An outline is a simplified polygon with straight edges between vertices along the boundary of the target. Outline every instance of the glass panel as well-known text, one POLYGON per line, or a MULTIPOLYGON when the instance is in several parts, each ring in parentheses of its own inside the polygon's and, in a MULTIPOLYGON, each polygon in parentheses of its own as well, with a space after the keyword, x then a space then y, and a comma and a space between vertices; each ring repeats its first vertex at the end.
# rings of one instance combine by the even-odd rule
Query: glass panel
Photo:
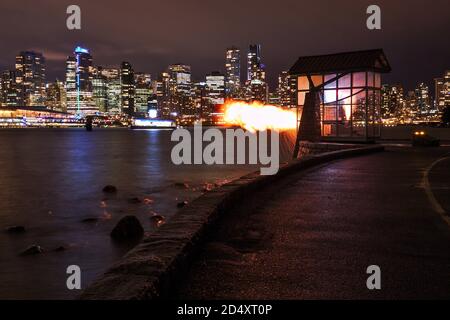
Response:
POLYGON ((316 75, 311 77, 313 82, 314 86, 318 86, 322 84, 323 82, 323 76, 321 75, 316 75))
POLYGON ((366 84, 366 73, 364 72, 356 72, 358 73, 353 73, 353 87, 364 87, 366 84))
POLYGON ((360 104, 364 105, 365 104, 366 96, 366 90, 364 89, 353 89, 352 92, 352 104, 360 104))
POLYGON ((338 107, 338 119, 341 120, 350 120, 351 118, 351 105, 341 104, 339 104, 338 107))
POLYGON ((324 103, 331 103, 336 101, 336 98, 337 90, 324 90, 324 100, 323 98, 324 103))
POLYGON ((325 106, 324 107, 324 121, 332 120, 336 120, 336 106, 334 105, 327 105, 325 106))
MULTIPOLYGON (((325 75, 324 78, 324 82, 326 82, 336 77, 336 74, 331 74, 329 75, 325 75)), ((327 89, 331 89, 336 88, 336 81, 334 81, 329 84, 325 85, 326 90, 327 89)))
POLYGON ((302 91, 304 92, 298 92, 298 105, 302 105, 300 106, 304 105, 305 98, 306 92, 307 91, 302 91))
POLYGON ((351 74, 348 74, 344 76, 340 78, 339 77, 338 83, 338 87, 341 88, 350 88, 351 86, 351 74))
POLYGON ((323 126, 323 130, 322 135, 325 136, 337 136, 336 123, 334 122, 324 122, 323 126))
POLYGON ((344 104, 351 104, 351 90, 349 89, 339 89, 338 92, 338 97, 339 103, 344 104))
POLYGON ((331 134, 331 125, 329 124, 324 124, 323 127, 322 135, 325 136, 330 136, 331 134))
POLYGON ((298 78, 298 90, 309 90, 309 84, 308 80, 306 76, 302 76, 298 78))
POLYGON ((353 135, 358 136, 365 136, 365 131, 366 109, 366 90, 357 89, 353 89, 352 104, 352 109, 353 131, 353 135))

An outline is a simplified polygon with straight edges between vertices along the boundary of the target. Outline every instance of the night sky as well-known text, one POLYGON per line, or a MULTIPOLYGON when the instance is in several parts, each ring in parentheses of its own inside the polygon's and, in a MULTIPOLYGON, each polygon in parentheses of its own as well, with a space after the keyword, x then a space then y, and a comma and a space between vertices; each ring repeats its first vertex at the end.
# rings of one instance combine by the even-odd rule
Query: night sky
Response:
POLYGON ((47 70, 48 80, 64 77, 65 59, 77 44, 89 47, 93 56, 95 65, 116 66, 123 60, 131 62, 135 71, 150 72, 154 76, 165 69, 168 64, 181 62, 192 65, 193 79, 202 80, 205 74, 215 70, 224 71, 224 54, 226 47, 233 45, 241 47, 243 62, 249 43, 261 43, 262 55, 272 89, 279 72, 289 68, 299 56, 376 48, 384 48, 394 72, 384 78, 384 82, 402 82, 408 89, 423 81, 432 86, 432 78, 442 76, 444 70, 450 68, 450 41, 448 37, 450 29, 450 0, 355 0, 315 1, 291 0, 262 1, 248 0, 166 0, 162 1, 146 0, 109 1, 103 0, 23 0, 1 0, 0 7, 0 70, 13 68, 14 58, 19 51, 29 49, 43 52, 47 59, 47 70), (69 31, 66 27, 66 7, 71 4, 78 4, 82 11, 82 31, 69 31), (378 4, 382 11, 382 31, 371 31, 366 28, 366 7, 371 4, 378 4))

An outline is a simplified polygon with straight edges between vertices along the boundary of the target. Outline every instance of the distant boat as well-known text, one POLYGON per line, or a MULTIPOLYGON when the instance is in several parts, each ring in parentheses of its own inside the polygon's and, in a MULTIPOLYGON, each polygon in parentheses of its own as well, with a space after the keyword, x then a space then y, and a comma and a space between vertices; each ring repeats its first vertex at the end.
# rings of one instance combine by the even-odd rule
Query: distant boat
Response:
POLYGON ((141 118, 137 118, 132 120, 131 129, 175 129, 176 125, 175 121, 169 120, 155 119, 141 118))

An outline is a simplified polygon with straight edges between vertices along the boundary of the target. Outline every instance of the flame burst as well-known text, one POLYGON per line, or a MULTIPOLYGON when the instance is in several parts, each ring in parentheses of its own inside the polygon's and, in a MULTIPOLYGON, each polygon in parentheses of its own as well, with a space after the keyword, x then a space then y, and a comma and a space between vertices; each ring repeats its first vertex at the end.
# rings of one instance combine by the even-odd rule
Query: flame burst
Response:
POLYGON ((248 103, 237 101, 228 101, 224 107, 224 123, 231 125, 237 125, 251 132, 269 130, 283 131, 284 130, 296 129, 296 112, 292 110, 288 110, 272 105, 266 105, 256 102, 248 103))

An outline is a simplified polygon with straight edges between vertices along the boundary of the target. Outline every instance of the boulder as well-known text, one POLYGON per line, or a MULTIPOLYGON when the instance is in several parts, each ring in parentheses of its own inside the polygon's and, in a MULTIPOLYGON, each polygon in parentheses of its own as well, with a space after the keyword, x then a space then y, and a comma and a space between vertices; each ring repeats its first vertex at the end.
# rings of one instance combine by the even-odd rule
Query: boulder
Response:
POLYGON ((142 203, 142 200, 137 197, 132 197, 134 198, 129 198, 128 201, 129 203, 136 204, 142 203))
POLYGON ((177 202, 177 207, 180 208, 182 208, 188 204, 188 201, 183 201, 178 203, 177 202))
POLYGON ((22 233, 24 233, 26 231, 24 226, 11 226, 6 228, 6 232, 11 233, 17 234, 22 233))
POLYGON ((135 216, 129 215, 122 218, 117 224, 111 232, 110 236, 114 239, 119 241, 126 240, 135 239, 139 238, 143 236, 144 230, 139 220, 135 216))
POLYGON ((103 192, 108 193, 115 193, 117 192, 117 188, 113 185, 107 185, 103 188, 103 192))
POLYGON ((33 255, 42 253, 43 251, 42 247, 41 247, 38 245, 31 245, 31 246, 24 250, 21 254, 23 256, 33 255))

